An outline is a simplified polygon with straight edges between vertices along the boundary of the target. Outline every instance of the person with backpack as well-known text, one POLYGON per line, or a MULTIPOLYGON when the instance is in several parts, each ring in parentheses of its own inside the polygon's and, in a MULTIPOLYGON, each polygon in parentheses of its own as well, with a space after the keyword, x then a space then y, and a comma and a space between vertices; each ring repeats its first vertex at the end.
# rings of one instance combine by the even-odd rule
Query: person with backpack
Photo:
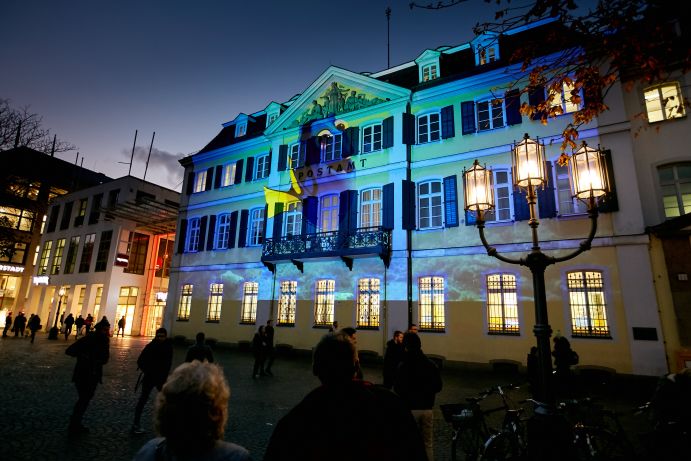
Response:
POLYGON ((164 328, 159 328, 154 339, 144 347, 137 361, 137 364, 142 373, 140 377, 142 390, 138 401, 136 405, 133 425, 130 431, 134 434, 142 434, 144 432, 140 424, 142 412, 148 400, 149 395, 154 387, 160 392, 168 376, 172 365, 173 349, 172 342, 167 336, 167 330, 164 328))

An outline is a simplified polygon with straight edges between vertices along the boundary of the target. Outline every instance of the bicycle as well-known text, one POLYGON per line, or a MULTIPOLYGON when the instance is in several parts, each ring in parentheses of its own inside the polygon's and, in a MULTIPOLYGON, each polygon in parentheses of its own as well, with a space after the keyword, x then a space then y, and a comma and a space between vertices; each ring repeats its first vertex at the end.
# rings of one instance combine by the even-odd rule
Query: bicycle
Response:
POLYGON ((453 431, 451 449, 452 460, 456 461, 459 447, 466 461, 477 460, 523 459, 526 454, 526 445, 525 429, 521 415, 525 411, 521 408, 514 408, 504 388, 519 389, 508 384, 508 386, 495 386, 481 393, 476 397, 466 398, 467 404, 447 404, 440 407, 446 421, 450 423, 453 431), (489 415, 501 411, 505 412, 499 431, 489 427, 487 420, 489 415), (499 407, 483 410, 480 403, 491 395, 499 395, 502 403, 499 407))

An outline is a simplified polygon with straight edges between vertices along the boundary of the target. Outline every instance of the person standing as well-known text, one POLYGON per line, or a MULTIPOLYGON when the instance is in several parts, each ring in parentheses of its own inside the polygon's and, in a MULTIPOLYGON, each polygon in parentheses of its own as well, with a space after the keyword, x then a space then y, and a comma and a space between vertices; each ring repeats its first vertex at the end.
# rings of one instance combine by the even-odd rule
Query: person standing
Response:
POLYGON ((579 359, 577 353, 571 348, 570 343, 567 338, 557 333, 553 340, 553 349, 552 353, 554 360, 555 373, 554 373, 556 388, 559 397, 563 398, 567 398, 571 396, 572 392, 571 388, 573 379, 572 376, 571 366, 578 364, 579 359))
POLYGON ((275 351, 274 346, 274 335, 275 331, 272 325, 272 319, 268 319, 266 323, 265 329, 266 349, 266 362, 265 373, 270 376, 273 376, 271 370, 274 360, 274 355, 275 351))
POLYGON ((65 320, 65 340, 67 340, 72 331, 73 326, 75 322, 75 320, 72 313, 70 313, 65 320))
POLYGON ((85 321, 81 314, 80 314, 76 320, 75 319, 76 335, 75 339, 79 338, 82 334, 82 330, 85 321))
POLYGON ((210 347, 205 342, 205 334, 202 332, 198 332, 196 336, 196 343, 188 348, 188 349, 185 361, 187 362, 191 362, 194 360, 198 360, 202 362, 206 361, 213 364, 214 360, 213 353, 210 347))
POLYGON ((85 331, 85 335, 88 335, 90 331, 93 324, 93 320, 94 320, 91 314, 88 314, 85 320, 84 321, 85 331))
POLYGON ((332 324, 329 328, 328 332, 334 334, 332 333, 336 333, 339 329, 339 326, 338 321, 334 320, 332 324))
POLYGON ((253 371, 252 375, 253 379, 259 376, 265 376, 264 363, 265 363, 267 344, 266 346, 265 327, 262 325, 255 334, 253 338, 252 345, 253 352, 255 360, 254 359, 253 371))
POLYGON ((122 333, 122 337, 124 337, 125 328, 126 324, 126 319, 124 314, 118 322, 118 330, 116 336, 120 335, 121 331, 122 333))
POLYGON ((7 333, 10 329, 12 325, 13 321, 12 316, 12 312, 8 310, 8 314, 6 316, 5 324, 2 337, 7 337, 7 333))
POLYGON ((169 374, 172 364, 173 350, 172 343, 167 337, 167 330, 164 328, 159 328, 156 332, 155 338, 148 344, 143 349, 137 361, 137 365, 143 374, 141 381, 142 391, 136 406, 135 411, 134 420, 131 432, 135 434, 140 434, 144 432, 140 425, 141 417, 144 407, 148 399, 149 395, 154 387, 160 392, 169 374))
POLYGON ((436 394, 442 390, 442 383, 439 369, 423 352, 421 348, 421 340, 417 334, 408 332, 403 336, 404 357, 397 370, 394 385, 394 391, 404 400, 414 417, 424 441, 428 461, 433 461, 433 409, 436 394))
POLYGON ((403 358, 404 350, 402 343, 403 339, 403 332, 396 330, 393 335, 393 338, 386 343, 386 348, 383 363, 383 385, 390 390, 393 386, 397 368, 403 358))
POLYGON ((25 314, 23 312, 19 312, 14 322, 14 332, 15 332, 14 336, 17 337, 19 333, 20 337, 24 337, 24 333, 27 321, 25 314))
POLYGON ((108 334, 110 325, 100 323, 95 326, 95 334, 85 336, 68 347, 65 351, 67 355, 78 358, 74 369, 72 378, 78 393, 78 398, 70 418, 69 433, 75 435, 89 431, 82 423, 83 416, 91 399, 93 398, 97 385, 102 382, 102 369, 109 359, 109 339, 108 334))
POLYGON ((41 321, 40 317, 36 314, 32 314, 30 320, 28 324, 28 327, 30 331, 31 338, 31 342, 33 345, 35 338, 36 333, 41 327, 41 321))

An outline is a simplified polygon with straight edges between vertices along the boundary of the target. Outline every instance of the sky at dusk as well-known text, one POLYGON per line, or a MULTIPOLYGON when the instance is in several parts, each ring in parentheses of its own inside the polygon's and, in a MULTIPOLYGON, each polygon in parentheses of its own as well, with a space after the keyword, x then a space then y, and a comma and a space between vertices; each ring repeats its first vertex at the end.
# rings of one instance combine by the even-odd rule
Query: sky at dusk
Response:
MULTIPOLYGON (((146 179, 180 191, 183 171, 176 160, 200 149, 217 134, 222 124, 239 114, 259 111, 272 101, 283 102, 307 88, 330 64, 357 72, 375 72, 387 68, 387 26, 384 10, 390 5, 391 67, 415 59, 424 49, 464 43, 473 38, 472 27, 478 22, 493 20, 496 4, 472 0, 453 8, 436 11, 408 8, 409 0, 354 0, 339 2, 308 0, 285 1, 177 0, 1 0, 0 5, 0 98, 7 98, 14 109, 29 106, 30 110, 43 116, 44 127, 78 147, 84 166, 117 178, 127 174, 130 157, 135 130, 139 130, 132 175, 142 177, 153 131, 157 133, 146 179)), ((74 162, 77 152, 57 154, 61 158, 74 162)))

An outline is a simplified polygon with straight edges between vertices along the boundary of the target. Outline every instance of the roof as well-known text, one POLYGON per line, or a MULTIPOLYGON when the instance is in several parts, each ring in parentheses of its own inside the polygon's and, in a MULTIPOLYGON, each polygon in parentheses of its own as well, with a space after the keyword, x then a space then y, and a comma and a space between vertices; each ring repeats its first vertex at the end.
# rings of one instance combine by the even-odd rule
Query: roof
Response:
POLYGON ((111 207, 102 207, 100 211, 105 213, 106 219, 110 219, 117 218, 135 222, 137 230, 147 231, 153 234, 174 234, 176 230, 178 213, 179 213, 179 204, 174 204, 170 202, 160 202, 143 198, 136 200, 132 200, 125 202, 120 202, 111 207))

